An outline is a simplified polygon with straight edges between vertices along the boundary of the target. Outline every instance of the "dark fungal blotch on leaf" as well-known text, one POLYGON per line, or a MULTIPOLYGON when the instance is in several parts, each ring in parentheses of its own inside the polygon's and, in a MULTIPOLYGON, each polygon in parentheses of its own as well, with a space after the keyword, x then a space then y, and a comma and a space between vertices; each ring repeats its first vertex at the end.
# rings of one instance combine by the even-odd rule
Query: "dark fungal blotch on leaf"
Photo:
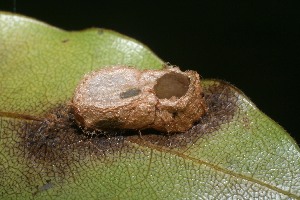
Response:
POLYGON ((113 66, 115 67, 106 68, 87 74, 79 84, 75 91, 72 103, 75 119, 79 126, 89 130, 98 129, 106 129, 110 127, 105 126, 101 127, 101 121, 107 122, 113 119, 119 123, 118 129, 126 129, 141 130, 150 128, 167 133, 184 132, 191 128, 194 123, 199 120, 207 110, 203 97, 201 96, 202 90, 198 73, 194 71, 189 71, 183 72, 177 67, 170 67, 160 70, 140 70, 132 67, 122 66, 113 66))
MULTIPOLYGON (((203 97, 207 106, 207 112, 188 131, 180 133, 166 135, 152 129, 141 130, 142 137, 139 136, 138 131, 130 130, 111 130, 105 131, 97 130, 98 133, 94 134, 94 130, 86 130, 79 128, 75 121, 74 114, 71 107, 67 105, 58 106, 47 113, 42 121, 30 120, 26 120, 18 125, 20 130, 18 142, 14 148, 16 154, 21 155, 20 162, 25 163, 29 176, 27 178, 28 184, 32 185, 32 191, 36 194, 36 183, 41 181, 43 177, 42 183, 51 178, 51 182, 56 188, 67 180, 76 178, 78 167, 86 165, 86 160, 99 161, 102 163, 118 160, 120 153, 135 151, 132 146, 127 144, 135 143, 141 145, 151 144, 158 147, 179 148, 183 150, 201 138, 204 134, 208 134, 217 130, 221 125, 231 121, 238 108, 238 91, 233 87, 225 82, 213 81, 213 84, 203 86, 203 97)), ((112 118, 111 121, 101 122, 106 125, 121 126, 117 120, 112 118)), ((8 148, 8 157, 12 152, 8 148)), ((3 137, 9 137, 9 135, 3 135, 3 137)))

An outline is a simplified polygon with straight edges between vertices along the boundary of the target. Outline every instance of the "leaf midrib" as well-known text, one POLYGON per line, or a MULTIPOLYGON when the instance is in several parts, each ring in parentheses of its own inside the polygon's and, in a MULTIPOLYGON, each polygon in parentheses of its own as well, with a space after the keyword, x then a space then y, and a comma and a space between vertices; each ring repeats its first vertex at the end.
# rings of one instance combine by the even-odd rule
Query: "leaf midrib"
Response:
POLYGON ((128 145, 136 146, 152 149, 150 150, 155 150, 164 153, 168 153, 186 160, 192 161, 194 163, 200 165, 204 165, 216 171, 221 172, 230 176, 234 176, 234 177, 248 181, 265 187, 269 189, 277 192, 287 196, 291 198, 300 199, 300 197, 295 194, 289 192, 259 180, 252 177, 247 176, 243 174, 238 173, 208 162, 203 160, 194 158, 183 153, 176 151, 175 150, 153 144, 144 140, 142 141, 127 141, 125 142, 129 144, 128 145))

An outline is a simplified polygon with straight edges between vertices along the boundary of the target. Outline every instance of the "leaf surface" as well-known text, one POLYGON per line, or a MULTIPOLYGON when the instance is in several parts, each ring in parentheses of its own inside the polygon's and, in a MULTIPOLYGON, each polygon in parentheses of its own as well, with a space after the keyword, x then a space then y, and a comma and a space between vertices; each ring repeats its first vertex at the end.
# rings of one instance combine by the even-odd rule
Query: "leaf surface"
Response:
POLYGON ((128 65, 144 69, 157 69, 163 67, 163 61, 141 43, 113 31, 102 29, 90 29, 82 31, 64 31, 29 18, 2 12, 0 16, 0 175, 0 199, 82 199, 221 199, 229 198, 242 199, 256 198, 279 199, 300 199, 300 150, 296 143, 282 128, 256 108, 254 104, 237 88, 218 80, 203 80, 203 86, 209 111, 192 129, 185 133, 167 136, 149 131, 143 131, 141 136, 136 132, 110 132, 105 136, 88 138, 74 125, 68 106, 77 83, 89 71, 112 65, 128 65))

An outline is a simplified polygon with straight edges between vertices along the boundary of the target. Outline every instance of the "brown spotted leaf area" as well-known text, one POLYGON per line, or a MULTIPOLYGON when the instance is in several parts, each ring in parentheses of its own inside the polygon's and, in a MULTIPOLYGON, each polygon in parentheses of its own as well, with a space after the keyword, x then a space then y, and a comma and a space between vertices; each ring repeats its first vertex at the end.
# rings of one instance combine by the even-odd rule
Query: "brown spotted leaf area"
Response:
POLYGON ((117 65, 133 66, 140 69, 158 69, 163 67, 163 62, 145 46, 135 40, 109 30, 99 29, 90 29, 83 31, 67 32, 26 17, 0 12, 0 195, 0 199, 300 199, 300 151, 298 146, 285 130, 261 112, 255 106, 241 91, 229 84, 219 80, 202 80, 203 94, 208 110, 188 131, 176 134, 164 134, 154 130, 124 130, 88 131, 81 128, 76 124, 70 103, 75 88, 82 77, 89 72, 106 66, 117 65))

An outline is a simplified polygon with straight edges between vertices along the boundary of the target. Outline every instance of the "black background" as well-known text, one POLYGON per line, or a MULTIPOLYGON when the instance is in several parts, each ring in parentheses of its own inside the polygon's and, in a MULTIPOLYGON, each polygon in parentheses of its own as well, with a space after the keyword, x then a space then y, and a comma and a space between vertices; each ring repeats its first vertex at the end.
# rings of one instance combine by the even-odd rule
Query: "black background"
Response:
POLYGON ((12 11, 32 17, 58 27, 68 30, 79 30, 91 27, 100 27, 114 30, 134 38, 149 46, 156 54, 164 60, 179 66, 183 69, 195 69, 205 78, 216 78, 226 80, 244 91, 261 110, 281 125, 300 143, 299 124, 299 75, 300 60, 299 56, 300 38, 300 10, 297 5, 290 3, 293 1, 263 1, 256 3, 249 1, 241 1, 237 3, 232 1, 226 1, 222 3, 213 1, 168 1, 157 3, 150 1, 138 1, 134 2, 126 1, 55 1, 51 0, 35 1, 27 1, 17 0, 14 7, 14 0, 0 0, 0 10, 12 11))

